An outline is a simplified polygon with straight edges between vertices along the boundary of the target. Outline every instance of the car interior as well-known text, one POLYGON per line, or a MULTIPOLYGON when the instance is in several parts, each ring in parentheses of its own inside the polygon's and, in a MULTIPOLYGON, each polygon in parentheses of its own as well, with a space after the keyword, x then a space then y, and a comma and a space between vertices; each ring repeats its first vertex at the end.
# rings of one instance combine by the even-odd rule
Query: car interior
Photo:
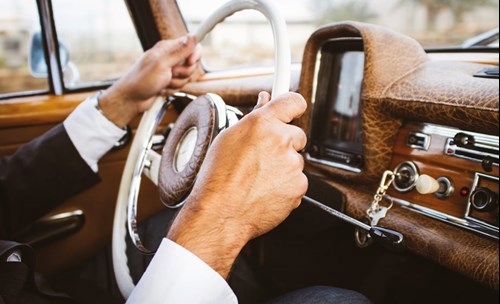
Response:
MULTIPOLYGON (((301 205, 275 230, 250 242, 241 253, 228 281, 241 303, 261 303, 291 291, 310 286, 333 286, 358 291, 376 303, 499 303, 499 121, 498 30, 460 47, 427 48, 405 34, 374 23, 334 19, 317 27, 307 40, 298 62, 291 63, 285 37, 281 34, 276 5, 264 6, 275 34, 275 59, 265 66, 212 70, 203 64, 197 72, 197 78, 173 96, 159 97, 154 108, 131 123, 128 136, 99 162, 100 184, 75 196, 15 236, 15 240, 34 246, 37 257, 37 271, 53 277, 56 282, 91 281, 107 292, 123 297, 126 287, 137 283, 143 272, 132 272, 128 275, 127 255, 138 255, 144 269, 151 259, 151 253, 164 235, 172 219, 182 206, 182 200, 188 192, 164 199, 173 191, 168 184, 179 177, 177 170, 166 171, 168 166, 177 166, 179 149, 188 136, 202 136, 191 133, 193 124, 181 116, 200 95, 213 100, 218 112, 223 108, 229 125, 253 110, 260 91, 277 92, 290 90, 302 94, 308 103, 306 114, 291 123, 305 130, 309 143, 302 153, 310 187, 301 205), (135 193, 135 215, 126 215, 131 193, 135 193), (145 143, 149 149, 139 151, 145 143)), ((74 79, 87 77, 85 71, 74 68, 70 37, 60 39, 57 12, 58 0, 36 0, 29 4, 40 21, 40 30, 29 37, 31 70, 43 75, 34 80, 41 84, 41 89, 4 91, 0 84, 0 157, 14 153, 19 147, 61 123, 80 102, 97 91, 107 87, 123 72, 103 68, 107 78, 99 83, 89 79, 84 85, 73 84, 74 79), (37 59, 44 61, 40 68, 35 66, 37 59)), ((189 32, 204 38, 205 34, 193 30, 183 14, 182 0, 119 1, 138 37, 138 53, 150 48, 159 40, 179 37, 189 32)), ((95 5, 95 9, 112 15, 113 9, 95 5)), ((9 78, 0 73, 0 81, 6 84, 9 78)), ((238 1, 245 10, 249 1, 238 1)), ((219 22, 207 25, 207 33, 219 22)), ((0 30, 0 42, 8 45, 0 30)), ((234 12, 225 12, 222 21, 234 12)), ((246 54, 232 50, 240 58, 246 54)), ((205 12, 202 19, 215 15, 205 12)), ((193 181, 197 172, 189 172, 193 181)))

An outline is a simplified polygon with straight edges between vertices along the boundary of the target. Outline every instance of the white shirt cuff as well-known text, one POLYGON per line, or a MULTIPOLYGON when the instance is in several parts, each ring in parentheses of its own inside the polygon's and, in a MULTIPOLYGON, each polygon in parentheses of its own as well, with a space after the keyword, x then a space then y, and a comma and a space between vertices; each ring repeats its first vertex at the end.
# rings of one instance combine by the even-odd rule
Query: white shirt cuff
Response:
POLYGON ((70 139, 76 148, 82 158, 89 166, 96 174, 98 170, 98 161, 105 154, 126 134, 125 130, 121 129, 115 125, 100 113, 95 106, 95 98, 88 98, 77 107, 68 117, 63 124, 70 139))
POLYGON ((218 303, 222 304, 231 303, 238 303, 237 299, 235 295, 224 278, 204 262, 192 253, 174 242, 165 238, 162 242, 157 252, 148 268, 129 298, 127 303, 131 304, 140 303, 174 303, 188 303, 192 304, 203 303, 218 303))

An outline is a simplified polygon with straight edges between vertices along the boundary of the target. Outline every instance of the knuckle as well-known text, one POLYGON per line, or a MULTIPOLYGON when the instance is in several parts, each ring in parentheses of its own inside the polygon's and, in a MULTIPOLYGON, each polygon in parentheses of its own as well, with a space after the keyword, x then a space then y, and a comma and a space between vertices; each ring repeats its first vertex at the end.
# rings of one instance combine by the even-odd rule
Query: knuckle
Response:
POLYGON ((293 127, 294 131, 294 138, 299 145, 300 145, 300 149, 304 148, 304 147, 307 142, 307 136, 303 129, 299 127, 291 125, 290 127, 293 127))
POLYGON ((265 113, 261 111, 257 111, 248 116, 249 118, 249 122, 250 122, 252 127, 257 129, 258 130, 264 126, 267 122, 267 118, 265 117, 265 113))
POLYGON ((291 95, 291 99, 296 107, 302 112, 304 112, 307 108, 307 103, 302 95, 301 95, 297 93, 290 93, 291 95))
POLYGON ((297 153, 299 162, 299 167, 301 170, 301 171, 303 170, 305 166, 305 162, 304 157, 300 154, 297 153))
POLYGON ((301 173, 300 176, 300 181, 298 186, 299 196, 301 198, 306 195, 308 189, 309 183, 308 185, 308 180, 305 174, 301 173))
POLYGON ((171 45, 171 41, 167 40, 161 40, 157 42, 152 49, 154 50, 163 51, 167 50, 169 49, 171 45))
POLYGON ((142 57, 141 62, 146 63, 155 62, 158 57, 158 53, 154 48, 145 52, 143 56, 142 57))

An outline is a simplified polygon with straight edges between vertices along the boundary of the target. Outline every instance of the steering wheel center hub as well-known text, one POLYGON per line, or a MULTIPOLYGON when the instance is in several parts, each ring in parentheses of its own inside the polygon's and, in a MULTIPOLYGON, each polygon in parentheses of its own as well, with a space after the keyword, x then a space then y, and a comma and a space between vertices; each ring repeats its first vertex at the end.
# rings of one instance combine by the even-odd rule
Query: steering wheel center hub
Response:
POLYGON ((177 146, 174 158, 174 163, 173 165, 176 172, 178 173, 182 172, 186 168, 194 153, 198 136, 198 130, 196 127, 192 127, 185 132, 181 140, 177 146))

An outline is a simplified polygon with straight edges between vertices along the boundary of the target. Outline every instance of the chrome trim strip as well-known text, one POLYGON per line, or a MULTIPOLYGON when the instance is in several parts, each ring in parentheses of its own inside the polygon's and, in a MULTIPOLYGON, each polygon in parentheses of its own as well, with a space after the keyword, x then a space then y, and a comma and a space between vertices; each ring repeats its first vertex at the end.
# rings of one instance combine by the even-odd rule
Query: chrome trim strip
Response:
POLYGON ((307 161, 323 165, 340 169, 356 173, 361 173, 361 169, 342 164, 343 163, 338 163, 325 160, 319 159, 312 157, 309 153, 305 153, 305 157, 307 161))
POLYGON ((499 148, 499 137, 490 135, 483 134, 472 132, 464 131, 457 128, 445 127, 436 125, 428 124, 423 124, 421 131, 422 133, 439 135, 446 137, 454 138, 457 133, 463 132, 472 136, 480 143, 499 148))
POLYGON ((461 228, 480 234, 484 236, 490 237, 499 240, 499 231, 483 225, 480 223, 466 219, 457 218, 457 217, 428 208, 400 199, 396 198, 387 195, 383 197, 407 209, 429 217, 452 225, 461 228))
POLYGON ((71 211, 57 214, 46 218, 43 218, 36 222, 37 223, 44 223, 57 222, 61 220, 65 220, 70 218, 73 217, 79 217, 84 215, 84 213, 83 211, 78 209, 78 210, 71 211))

